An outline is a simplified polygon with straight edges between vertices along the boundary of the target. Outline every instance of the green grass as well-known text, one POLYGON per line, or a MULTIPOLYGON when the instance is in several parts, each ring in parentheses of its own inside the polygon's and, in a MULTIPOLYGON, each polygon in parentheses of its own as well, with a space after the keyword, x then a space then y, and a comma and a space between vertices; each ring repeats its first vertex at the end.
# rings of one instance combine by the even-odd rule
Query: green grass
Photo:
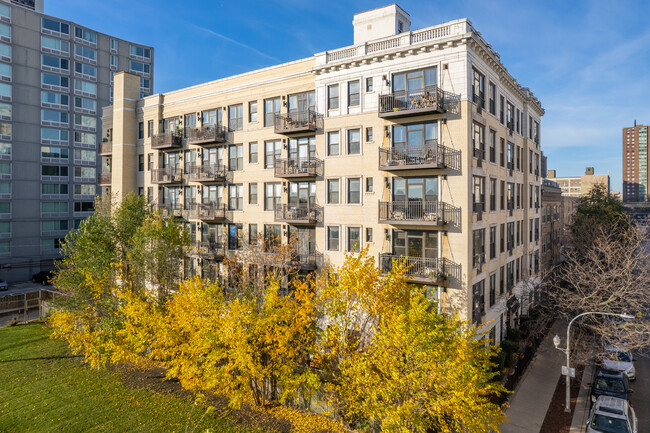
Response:
MULTIPOLYGON (((145 389, 135 389, 124 386, 120 373, 104 369, 94 370, 83 365, 80 357, 72 357, 64 342, 49 339, 49 330, 41 323, 0 329, 0 432, 22 433, 33 432, 63 432, 67 433, 88 432, 184 432, 192 403, 174 395, 158 393, 145 389)), ((194 431, 203 432, 209 427, 215 432, 261 432, 261 430, 244 427, 227 418, 218 418, 208 415, 194 431)), ((192 429, 204 411, 195 409, 188 431, 192 429)))

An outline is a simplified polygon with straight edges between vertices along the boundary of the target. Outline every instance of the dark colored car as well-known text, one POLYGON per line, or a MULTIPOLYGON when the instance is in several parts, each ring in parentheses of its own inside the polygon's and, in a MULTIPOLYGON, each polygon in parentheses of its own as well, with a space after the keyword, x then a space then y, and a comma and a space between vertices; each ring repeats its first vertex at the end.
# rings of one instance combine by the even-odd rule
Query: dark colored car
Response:
POLYGON ((32 282, 42 284, 43 286, 47 285, 51 285, 51 279, 54 275, 54 271, 42 271, 35 274, 32 277, 32 282))
POLYGON ((591 401, 593 405, 600 396, 609 396, 629 400, 629 396, 632 392, 629 384, 629 380, 623 372, 598 368, 593 378, 591 392, 591 401))

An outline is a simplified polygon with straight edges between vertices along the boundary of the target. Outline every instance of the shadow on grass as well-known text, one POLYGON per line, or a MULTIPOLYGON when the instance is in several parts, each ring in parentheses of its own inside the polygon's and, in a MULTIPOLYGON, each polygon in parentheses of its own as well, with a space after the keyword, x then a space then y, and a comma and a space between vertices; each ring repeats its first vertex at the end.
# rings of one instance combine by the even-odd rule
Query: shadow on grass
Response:
POLYGON ((66 355, 64 356, 58 356, 40 357, 26 358, 16 359, 4 360, 0 360, 0 364, 2 363, 15 362, 28 361, 49 360, 64 359, 77 358, 81 358, 84 356, 80 355, 66 355))

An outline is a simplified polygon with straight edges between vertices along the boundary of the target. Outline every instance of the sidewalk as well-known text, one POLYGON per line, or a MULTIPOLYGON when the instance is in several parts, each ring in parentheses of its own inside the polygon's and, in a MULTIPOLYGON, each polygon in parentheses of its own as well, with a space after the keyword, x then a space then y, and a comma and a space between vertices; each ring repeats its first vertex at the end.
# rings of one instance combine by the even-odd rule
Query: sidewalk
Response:
POLYGON ((590 364, 585 367, 583 374, 581 385, 575 407, 571 426, 570 433, 582 433, 586 430, 585 426, 589 416, 590 408, 589 400, 590 398, 590 386, 588 385, 592 378, 593 372, 593 366, 590 364))
POLYGON ((556 321, 540 345, 534 357, 516 388, 510 399, 510 406, 505 413, 509 421, 500 426, 502 433, 539 433, 555 390, 559 378, 561 374, 561 367, 565 361, 565 355, 554 347, 552 340, 556 334, 561 335, 566 334, 566 324, 562 321, 556 321))

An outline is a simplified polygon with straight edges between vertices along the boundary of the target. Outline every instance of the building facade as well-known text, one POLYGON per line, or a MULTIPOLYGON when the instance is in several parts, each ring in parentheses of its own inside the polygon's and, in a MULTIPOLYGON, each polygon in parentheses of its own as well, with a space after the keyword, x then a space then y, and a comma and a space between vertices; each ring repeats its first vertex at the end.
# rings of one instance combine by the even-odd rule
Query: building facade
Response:
POLYGON ((542 187, 542 214, 541 218, 542 224, 541 257, 542 269, 547 271, 565 260, 564 251, 569 247, 568 243, 570 237, 568 232, 578 199, 575 197, 563 195, 562 190, 557 182, 546 179, 544 179, 542 187))
POLYGON ((623 201, 629 203, 648 202, 650 197, 648 189, 648 126, 636 125, 635 121, 635 126, 623 128, 622 144, 623 160, 623 201))
POLYGON ((59 258, 60 240, 84 218, 92 214, 94 198, 97 192, 98 150, 101 139, 100 127, 101 109, 112 103, 112 82, 115 71, 126 70, 140 75, 138 97, 150 95, 153 83, 153 49, 94 31, 78 24, 42 14, 43 1, 0 1, 0 277, 13 281, 27 280, 38 271, 51 268, 53 259, 59 258))
POLYGON ((586 194, 588 194, 595 185, 600 184, 605 185, 609 194, 610 190, 610 178, 609 174, 603 175, 596 175, 593 167, 586 167, 584 175, 580 176, 561 177, 557 176, 556 170, 548 170, 548 180, 552 181, 557 183, 561 189, 563 196, 572 197, 580 197, 586 194))
POLYGON ((115 76, 115 103, 104 110, 103 130, 112 136, 111 154, 103 153, 101 181, 105 191, 119 196, 131 191, 147 195, 165 214, 178 216, 186 222, 197 249, 185 270, 216 278, 222 258, 259 236, 299 237, 297 260, 305 270, 343 263, 345 253, 366 247, 384 272, 390 269, 394 259, 404 259, 410 267, 408 273, 413 282, 424 285, 443 311, 457 310, 464 317, 486 325, 497 342, 535 298, 531 290, 539 271, 541 178, 540 119, 545 112, 530 90, 519 85, 500 62, 498 55, 465 18, 411 32, 409 14, 394 5, 355 15, 355 44, 304 59, 163 94, 138 99, 138 77, 124 72, 115 76))

